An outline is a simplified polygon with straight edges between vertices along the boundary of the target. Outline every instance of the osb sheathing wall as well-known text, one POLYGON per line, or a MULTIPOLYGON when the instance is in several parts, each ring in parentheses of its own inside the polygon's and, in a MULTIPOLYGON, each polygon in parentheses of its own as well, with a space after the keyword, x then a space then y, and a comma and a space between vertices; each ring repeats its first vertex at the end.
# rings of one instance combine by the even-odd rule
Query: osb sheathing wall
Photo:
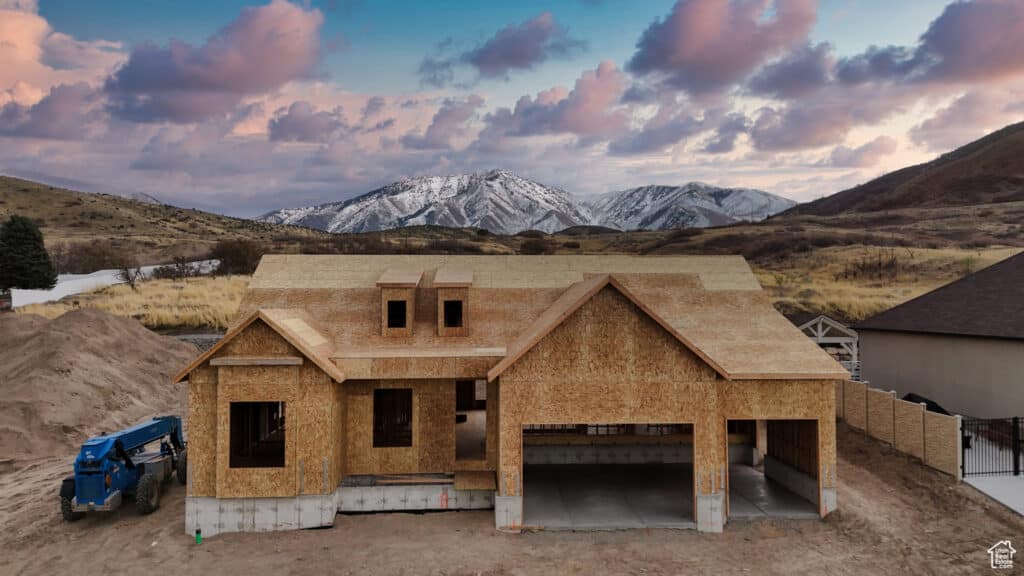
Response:
MULTIPOLYGON (((340 480, 340 453, 331 434, 341 432, 338 421, 342 408, 338 401, 338 385, 311 362, 304 360, 302 366, 234 366, 210 367, 208 362, 190 374, 189 407, 190 412, 189 457, 192 479, 190 494, 194 496, 215 496, 221 498, 289 496, 332 492, 340 480), (230 403, 251 401, 285 401, 285 466, 281 468, 230 468, 230 403)), ((302 356, 297 350, 261 321, 257 321, 218 351, 214 357, 233 356, 302 356)))
POLYGON ((389 338, 402 337, 407 337, 412 335, 416 306, 416 288, 393 288, 387 287, 380 289, 380 313, 379 320, 382 335, 389 338), (406 301, 406 321, 404 327, 392 328, 388 326, 388 301, 406 301))
POLYGON ((347 433, 347 457, 346 474, 442 473, 454 473, 455 443, 455 380, 403 380, 359 381, 349 380, 342 385, 346 387, 347 433), (412 388, 413 403, 412 447, 373 447, 373 390, 378 388, 412 388))
POLYGON ((522 495, 522 425, 532 424, 693 423, 694 431, 695 488, 705 494, 724 490, 726 459, 726 420, 770 418, 812 419, 819 422, 820 462, 831 470, 822 480, 829 487, 835 478, 834 381, 726 381, 718 378, 713 370, 615 289, 607 286, 534 346, 500 376, 499 495, 522 495))
POLYGON ((453 337, 462 336, 467 336, 470 330, 469 301, 469 288, 463 287, 448 287, 444 288, 436 288, 436 303, 437 331, 439 336, 453 337), (454 300, 463 302, 462 318, 463 322, 461 327, 444 327, 444 315, 443 302, 447 300, 454 300))
POLYGON ((861 382, 847 381, 843 383, 844 397, 843 406, 845 419, 848 424, 853 427, 861 430, 865 430, 867 425, 867 413, 866 384, 861 382))
POLYGON ((893 403, 895 399, 894 392, 868 388, 866 392, 867 414, 867 431, 870 436, 890 444, 894 444, 894 420, 893 403))
POLYGON ((894 399, 893 403, 894 419, 894 447, 898 450, 923 460, 924 450, 924 405, 917 403, 913 403, 898 399, 894 399))
POLYGON ((959 445, 960 432, 959 421, 957 417, 944 415, 932 412, 924 412, 924 463, 948 474, 959 477, 961 452, 959 445))
POLYGON ((470 379, 478 378, 494 365, 501 360, 501 356, 469 357, 446 356, 442 357, 379 357, 375 358, 363 357, 338 356, 333 359, 348 380, 409 379, 422 378, 425 374, 436 378, 470 379))
POLYGON ((188 472, 189 478, 188 495, 199 497, 216 497, 217 413, 217 384, 218 370, 206 363, 189 374, 188 397, 188 472))

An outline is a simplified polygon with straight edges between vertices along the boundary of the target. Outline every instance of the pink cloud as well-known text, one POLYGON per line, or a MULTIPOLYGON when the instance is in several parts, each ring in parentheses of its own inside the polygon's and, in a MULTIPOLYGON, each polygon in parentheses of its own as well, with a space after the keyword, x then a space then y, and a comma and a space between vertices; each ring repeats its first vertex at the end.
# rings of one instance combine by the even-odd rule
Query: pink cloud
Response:
POLYGON ((702 117, 691 115, 685 111, 679 111, 674 103, 665 103, 660 106, 656 115, 645 124, 642 129, 610 142, 608 149, 611 154, 618 155, 634 155, 660 151, 685 139, 698 134, 706 130, 709 117, 718 112, 708 112, 702 117))
MULTIPOLYGON (((502 28, 480 45, 470 50, 446 57, 436 55, 424 57, 419 67, 420 80, 425 84, 441 87, 454 81, 456 68, 460 66, 472 67, 481 78, 504 78, 512 71, 530 69, 550 59, 568 56, 579 51, 584 47, 584 43, 569 36, 567 30, 556 21, 552 13, 544 12, 519 24, 512 24, 502 28)), ((442 49, 446 46, 451 42, 445 42, 442 49)))
POLYGON ((467 128, 467 123, 476 116, 476 112, 484 103, 484 99, 480 96, 475 94, 463 99, 447 99, 442 106, 435 114, 430 124, 422 135, 416 134, 409 134, 402 138, 402 143, 405 147, 413 149, 448 149, 452 148, 454 140, 465 135, 467 128))
POLYGON ((346 124, 340 107, 327 111, 316 111, 308 101, 297 101, 290 105, 287 109, 283 108, 276 111, 275 115, 268 124, 269 138, 273 141, 302 142, 327 142, 334 133, 346 128, 346 124))
POLYGON ((587 142, 608 137, 620 133, 627 127, 629 115, 617 105, 626 87, 626 78, 611 61, 602 61, 595 70, 586 70, 576 82, 572 91, 557 87, 538 93, 535 97, 523 96, 517 102, 514 109, 500 108, 486 117, 486 127, 480 135, 479 144, 485 147, 500 147, 502 139, 509 136, 529 136, 545 134, 573 134, 587 142))
POLYGON ((779 98, 792 98, 805 95, 827 84, 830 80, 834 60, 830 44, 820 43, 814 46, 806 44, 797 48, 780 59, 765 66, 747 82, 747 86, 754 94, 771 96, 779 98))
POLYGON ((47 95, 31 106, 27 106, 12 102, 0 107, 0 135, 21 137, 71 140, 83 138, 95 132, 98 123, 104 116, 99 105, 100 99, 95 90, 86 83, 78 83, 71 85, 62 84, 52 88, 47 95))
POLYGON ((582 43, 569 37, 565 29, 555 21, 554 16, 549 12, 545 12, 518 25, 510 25, 502 29, 480 46, 464 54, 463 59, 477 70, 482 77, 503 77, 512 69, 528 69, 554 56, 563 56, 581 47, 582 43))
POLYGON ((668 16, 651 24, 637 42, 637 50, 627 65, 628 70, 639 75, 662 75, 671 86, 695 93, 714 92, 724 89, 744 78, 763 62, 806 40, 817 13, 817 0, 777 0, 773 3, 763 0, 678 0, 668 16))
POLYGON ((978 89, 968 92, 957 98, 947 106, 936 111, 934 115, 913 127, 909 133, 911 141, 929 150, 938 152, 951 150, 985 134, 989 130, 1020 119, 1024 111, 1015 112, 1008 103, 1013 101, 1014 91, 1005 92, 993 90, 978 89))
POLYGON ((1024 71, 1024 52, 1021 48, 1021 39, 1024 35, 1024 3, 1019 0, 975 0, 951 2, 922 35, 918 44, 912 47, 904 46, 871 47, 863 54, 840 60, 838 67, 838 78, 848 83, 860 83, 872 81, 899 81, 957 83, 984 81, 997 81, 1021 75, 1024 71))
POLYGON ((262 94, 280 87, 290 81, 312 78, 321 56, 320 33, 323 17, 317 9, 308 10, 285 0, 273 0, 269 5, 244 9, 238 18, 198 48, 180 41, 173 41, 166 47, 146 44, 136 47, 125 64, 108 79, 105 88, 111 101, 111 110, 120 117, 135 121, 153 121, 192 122, 230 111, 247 95, 262 94))
POLYGON ((867 168, 875 165, 888 156, 894 153, 898 147, 897 141, 887 136, 880 136, 858 147, 839 146, 835 147, 824 164, 829 166, 838 167, 867 168))

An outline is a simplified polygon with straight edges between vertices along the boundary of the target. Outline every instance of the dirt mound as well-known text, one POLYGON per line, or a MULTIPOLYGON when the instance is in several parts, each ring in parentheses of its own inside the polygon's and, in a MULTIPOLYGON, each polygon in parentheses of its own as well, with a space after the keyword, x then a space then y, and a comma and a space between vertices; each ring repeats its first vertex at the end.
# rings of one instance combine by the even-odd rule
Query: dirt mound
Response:
POLYGON ((100 432, 116 430, 154 415, 183 412, 186 388, 170 384, 170 378, 197 354, 193 345, 153 333, 134 320, 121 318, 96 310, 83 309, 70 312, 51 321, 34 315, 8 314, 0 316, 0 453, 9 458, 34 458, 67 453, 74 450, 85 439, 100 432))

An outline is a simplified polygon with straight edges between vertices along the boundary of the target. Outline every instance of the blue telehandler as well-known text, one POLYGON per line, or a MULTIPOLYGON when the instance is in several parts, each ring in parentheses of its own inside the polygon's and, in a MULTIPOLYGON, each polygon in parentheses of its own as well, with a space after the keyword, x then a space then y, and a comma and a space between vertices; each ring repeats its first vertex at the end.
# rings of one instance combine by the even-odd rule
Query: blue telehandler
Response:
POLYGON ((182 432, 181 419, 177 416, 161 416, 111 434, 105 434, 86 440, 74 462, 74 474, 64 479, 60 491, 61 512, 65 521, 79 520, 87 511, 109 511, 117 509, 125 498, 133 497, 138 511, 142 514, 152 513, 159 505, 161 485, 176 472, 179 483, 185 484, 187 480, 187 452, 182 432), (159 450, 146 451, 146 445, 160 441, 159 450))

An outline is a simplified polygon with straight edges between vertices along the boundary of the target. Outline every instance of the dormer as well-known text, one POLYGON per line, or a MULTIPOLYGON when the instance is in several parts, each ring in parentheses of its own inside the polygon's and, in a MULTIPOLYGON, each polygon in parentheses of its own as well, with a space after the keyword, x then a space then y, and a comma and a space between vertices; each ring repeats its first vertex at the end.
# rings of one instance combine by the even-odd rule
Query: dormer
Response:
POLYGON ((381 275, 376 284, 380 290, 381 312, 381 334, 386 337, 394 337, 411 336, 414 318, 416 289, 422 276, 422 271, 415 271, 392 269, 388 269, 381 275))
POLYGON ((473 282, 473 271, 446 267, 442 267, 435 272, 433 284, 437 294, 437 335, 442 336, 468 336, 469 308, 469 289, 473 282))

